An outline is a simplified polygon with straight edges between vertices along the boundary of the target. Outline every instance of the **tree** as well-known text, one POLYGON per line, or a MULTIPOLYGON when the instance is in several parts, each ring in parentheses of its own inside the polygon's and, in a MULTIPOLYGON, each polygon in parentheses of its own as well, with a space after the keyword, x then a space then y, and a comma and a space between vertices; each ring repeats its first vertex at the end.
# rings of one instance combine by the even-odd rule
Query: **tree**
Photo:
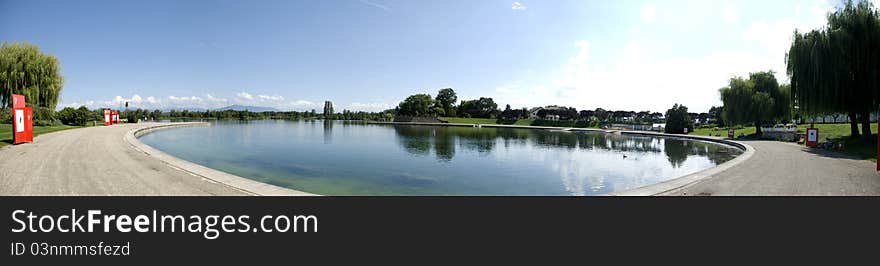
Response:
POLYGON ((323 110, 323 115, 326 117, 324 118, 329 118, 335 113, 334 111, 333 104, 330 100, 326 101, 325 102, 323 110))
POLYGON ((722 113, 723 107, 719 107, 713 106, 708 111, 710 117, 715 119, 717 127, 718 126, 724 126, 724 121, 722 118, 722 113))
POLYGON ((449 88, 445 88, 440 90, 437 95, 435 100, 435 104, 439 107, 443 109, 444 115, 452 117, 456 117, 456 111, 455 104, 457 101, 457 96, 453 89, 449 88))
POLYGON ((777 120, 790 118, 790 108, 789 94, 786 89, 781 90, 772 71, 750 73, 749 79, 738 77, 731 78, 728 86, 719 90, 723 104, 722 117, 728 124, 753 124, 756 128, 756 135, 762 135, 761 126, 765 123, 771 123, 777 120))
POLYGON ((4 42, 0 47, 0 107, 7 108, 11 107, 11 94, 24 94, 28 105, 34 107, 35 118, 44 111, 49 113, 42 116, 51 117, 57 105, 63 85, 63 78, 60 73, 59 60, 54 56, 41 53, 37 46, 27 43, 10 43, 4 42))
POLYGON ((433 104, 433 101, 430 95, 426 94, 416 94, 408 97, 398 105, 397 115, 407 116, 422 117, 427 116, 432 113, 430 108, 433 104))
POLYGON ((497 105, 492 98, 482 97, 476 100, 464 101, 460 103, 458 113, 468 117, 479 118, 490 118, 496 115, 497 111, 497 105))
POLYGON ((667 110, 666 115, 666 120, 665 133, 684 133, 684 129, 687 128, 688 132, 692 132, 694 127, 694 122, 690 118, 688 114, 688 109, 685 105, 680 105, 676 103, 671 109, 667 110))
POLYGON ((877 59, 880 55, 880 17, 870 1, 863 0, 854 5, 852 1, 846 1, 843 7, 827 15, 828 24, 822 29, 801 33, 795 30, 790 49, 786 55, 787 73, 791 80, 791 93, 798 108, 798 115, 812 116, 838 112, 846 113, 850 119, 851 137, 859 136, 858 122, 862 123, 861 135, 867 139, 871 139, 869 114, 876 109, 880 99, 880 63, 877 59))

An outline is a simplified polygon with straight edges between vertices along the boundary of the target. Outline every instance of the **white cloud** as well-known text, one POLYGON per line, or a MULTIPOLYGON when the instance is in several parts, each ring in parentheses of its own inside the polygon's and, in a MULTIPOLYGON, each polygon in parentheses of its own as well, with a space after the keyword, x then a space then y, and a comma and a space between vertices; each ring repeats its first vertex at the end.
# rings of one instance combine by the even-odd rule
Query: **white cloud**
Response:
POLYGON ((258 95, 259 100, 262 101, 283 101, 284 99, 284 97, 283 96, 275 95, 270 96, 268 95, 258 95))
POLYGON ((390 11, 390 8, 387 6, 380 4, 367 0, 359 0, 359 2, 360 2, 369 6, 370 6, 386 11, 390 11))
POLYGON ((248 100, 252 100, 254 99, 252 95, 246 92, 240 92, 236 94, 236 97, 240 99, 248 100))
MULTIPOLYGON (((510 103, 512 107, 535 106, 559 104, 575 107, 579 109, 593 109, 600 107, 608 109, 664 111, 676 103, 684 104, 696 112, 703 112, 713 105, 720 105, 717 90, 725 85, 728 79, 734 75, 744 75, 751 71, 758 70, 756 66, 769 64, 768 59, 747 53, 729 52, 720 52, 701 57, 653 61, 646 57, 651 51, 635 42, 625 45, 614 58, 621 58, 608 65, 599 64, 591 59, 591 44, 587 41, 579 41, 575 43, 576 52, 558 75, 549 82, 534 84, 517 83, 498 86, 495 91, 499 102, 510 103)), ((595 51, 600 54, 607 51, 595 51)))
POLYGON ((516 1, 512 3, 511 9, 516 10, 526 10, 527 8, 528 7, 524 5, 517 1, 516 1))
POLYGON ((641 10, 641 11, 640 15, 643 22, 649 24, 653 23, 656 17, 657 13, 656 8, 652 6, 648 5, 645 5, 641 10))
POLYGON ((729 3, 725 4, 722 10, 722 15, 724 19, 725 22, 729 24, 732 23, 736 22, 738 18, 738 11, 736 7, 729 3))
MULTIPOLYGON (((790 39, 795 29, 804 30, 817 29, 825 24, 825 14, 834 8, 825 1, 805 2, 802 8, 795 6, 792 13, 774 20, 752 21, 744 26, 735 45, 708 49, 701 54, 669 57, 661 55, 666 51, 663 46, 651 45, 651 40, 643 36, 635 35, 629 40, 611 46, 595 45, 585 40, 577 41, 570 49, 571 53, 560 69, 547 74, 544 79, 532 80, 515 79, 511 82, 495 86, 496 102, 509 103, 513 107, 529 107, 553 104, 561 104, 583 109, 593 109, 600 107, 608 109, 665 111, 675 103, 685 104, 693 112, 706 112, 710 106, 721 104, 717 90, 726 85, 730 77, 745 76, 750 72, 773 69, 779 82, 789 82, 785 70, 785 54, 790 44, 790 39), (614 58, 609 61, 600 61, 606 58, 614 58)), ((718 23, 730 23, 742 21, 734 6, 728 6, 721 10, 724 21, 718 23)), ((657 22, 657 14, 652 6, 643 6, 641 16, 643 23, 657 22)))
POLYGON ((367 103, 354 102, 348 105, 346 109, 353 111, 359 111, 378 112, 393 108, 393 105, 386 103, 379 102, 367 103))

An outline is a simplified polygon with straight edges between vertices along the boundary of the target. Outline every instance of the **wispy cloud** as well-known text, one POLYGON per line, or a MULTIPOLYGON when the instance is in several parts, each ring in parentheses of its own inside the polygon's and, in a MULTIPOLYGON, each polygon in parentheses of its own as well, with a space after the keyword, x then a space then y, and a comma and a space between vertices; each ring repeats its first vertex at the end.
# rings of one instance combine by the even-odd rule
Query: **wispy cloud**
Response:
POLYGON ((391 10, 389 7, 384 5, 380 4, 367 0, 359 0, 359 2, 360 2, 367 5, 384 10, 386 12, 391 10))
POLYGON ((514 10, 526 10, 527 8, 527 6, 526 6, 521 3, 517 1, 516 1, 512 3, 511 9, 514 10))

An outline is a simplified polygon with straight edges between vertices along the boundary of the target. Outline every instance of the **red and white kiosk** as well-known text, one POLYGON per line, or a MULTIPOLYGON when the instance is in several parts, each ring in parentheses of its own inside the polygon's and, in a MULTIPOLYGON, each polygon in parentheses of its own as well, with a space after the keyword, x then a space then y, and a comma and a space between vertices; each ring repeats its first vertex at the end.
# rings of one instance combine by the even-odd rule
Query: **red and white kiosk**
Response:
POLYGON ((103 112, 103 116, 104 126, 108 126, 112 125, 111 114, 111 110, 107 109, 104 109, 103 112))
POLYGON ((111 112, 112 120, 112 124, 118 124, 119 120, 118 115, 118 111, 115 110, 111 112))
POLYGON ((18 144, 28 142, 33 142, 32 107, 25 107, 25 97, 21 95, 12 94, 12 111, 13 125, 12 129, 13 133, 13 144, 18 144))
POLYGON ((806 146, 811 147, 817 147, 818 145, 819 140, 818 133, 818 129, 816 128, 807 128, 806 133, 806 141, 805 139, 806 146))

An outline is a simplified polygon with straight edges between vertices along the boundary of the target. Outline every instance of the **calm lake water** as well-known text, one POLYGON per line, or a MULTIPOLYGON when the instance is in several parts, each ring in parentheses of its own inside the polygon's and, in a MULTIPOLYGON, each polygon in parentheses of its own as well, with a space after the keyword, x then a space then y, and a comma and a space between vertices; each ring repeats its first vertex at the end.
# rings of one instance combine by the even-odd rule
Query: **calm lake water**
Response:
POLYGON ((229 121, 212 122, 210 127, 187 127, 158 131, 139 138, 142 142, 177 157, 212 168, 266 183, 324 195, 595 195, 641 187, 688 174, 728 161, 741 153, 740 149, 707 142, 681 139, 595 133, 579 133, 524 129, 378 125, 340 121, 229 121))

